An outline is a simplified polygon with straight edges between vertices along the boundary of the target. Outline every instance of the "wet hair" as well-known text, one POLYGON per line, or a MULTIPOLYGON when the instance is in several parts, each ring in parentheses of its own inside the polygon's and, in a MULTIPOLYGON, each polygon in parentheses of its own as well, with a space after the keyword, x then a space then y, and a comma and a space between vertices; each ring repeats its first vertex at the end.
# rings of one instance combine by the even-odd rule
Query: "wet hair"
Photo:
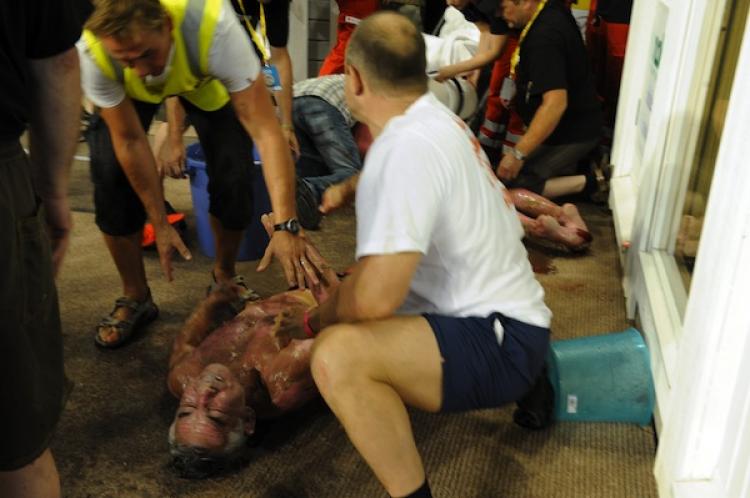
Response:
POLYGON ((189 479, 202 479, 226 472, 237 468, 241 463, 247 439, 243 429, 243 421, 240 420, 235 428, 229 433, 225 447, 219 452, 210 452, 205 448, 177 443, 175 435, 175 421, 170 427, 168 437, 172 459, 171 467, 181 477, 189 479))
POLYGON ((422 34, 408 18, 395 12, 382 11, 365 18, 353 32, 348 45, 346 55, 346 63, 355 67, 365 76, 374 91, 387 95, 422 94, 427 92, 426 60, 425 43, 422 34))
POLYGON ((94 10, 84 26, 98 37, 112 37, 120 39, 129 37, 135 28, 157 31, 163 27, 167 20, 167 12, 158 0, 94 0, 94 10))

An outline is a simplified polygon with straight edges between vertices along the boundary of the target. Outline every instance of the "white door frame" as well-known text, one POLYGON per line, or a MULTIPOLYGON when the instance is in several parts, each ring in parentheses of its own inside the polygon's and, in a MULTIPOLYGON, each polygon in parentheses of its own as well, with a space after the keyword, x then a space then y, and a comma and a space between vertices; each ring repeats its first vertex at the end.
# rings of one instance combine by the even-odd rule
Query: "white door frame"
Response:
POLYGON ((619 246, 628 249, 622 253, 624 272, 623 286, 625 292, 628 318, 635 318, 637 312, 650 351, 657 401, 655 420, 659 431, 668 415, 670 395, 677 371, 683 320, 687 297, 672 254, 686 188, 698 140, 726 0, 635 0, 619 103, 612 158, 615 167, 610 200, 619 246), (651 101, 646 140, 642 138, 644 119, 639 115, 646 100, 651 101), (658 72, 653 66, 655 39, 659 35, 663 40, 658 72))
POLYGON ((747 23, 740 53, 714 174, 679 347, 678 369, 675 376, 668 418, 664 419, 655 469, 660 497, 731 497, 750 496, 750 360, 750 226, 750 172, 748 154, 750 126, 750 24, 747 23))

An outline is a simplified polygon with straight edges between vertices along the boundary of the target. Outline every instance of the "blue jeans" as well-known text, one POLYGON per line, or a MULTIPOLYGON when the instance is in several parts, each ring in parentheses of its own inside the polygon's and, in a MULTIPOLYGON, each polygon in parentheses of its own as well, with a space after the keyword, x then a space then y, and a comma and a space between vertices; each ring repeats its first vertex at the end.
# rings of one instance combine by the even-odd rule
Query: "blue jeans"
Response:
POLYGON ((332 185, 343 181, 359 172, 363 166, 350 128, 337 108, 320 98, 313 96, 302 96, 293 98, 293 122, 300 148, 300 156, 296 164, 297 176, 313 189, 319 203, 326 188, 332 185))

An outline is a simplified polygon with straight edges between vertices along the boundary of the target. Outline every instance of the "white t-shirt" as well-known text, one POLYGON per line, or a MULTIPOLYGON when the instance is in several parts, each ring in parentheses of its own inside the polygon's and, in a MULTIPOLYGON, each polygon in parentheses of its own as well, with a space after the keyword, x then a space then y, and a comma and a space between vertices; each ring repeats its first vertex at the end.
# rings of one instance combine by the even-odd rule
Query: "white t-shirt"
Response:
MULTIPOLYGON (((208 65, 208 73, 221 82, 230 93, 241 91, 250 86, 258 76, 260 69, 260 62, 247 35, 239 23, 233 9, 228 0, 224 0, 221 12, 216 25, 211 46, 209 50, 208 65)), ((86 42, 81 38, 76 45, 80 57, 82 87, 88 99, 98 106, 104 108, 114 107, 121 103, 125 96, 125 91, 122 84, 105 76, 86 49, 86 42)))
POLYGON ((423 256, 412 280, 409 293, 398 313, 405 314, 430 312, 453 316, 486 316, 494 312, 537 326, 549 327, 551 313, 544 303, 544 291, 535 278, 522 242, 523 230, 514 208, 506 204, 503 195, 504 188, 494 174, 484 153, 466 125, 429 93, 416 101, 405 114, 390 120, 369 150, 357 188, 356 204, 357 222, 357 257, 419 251, 423 256))

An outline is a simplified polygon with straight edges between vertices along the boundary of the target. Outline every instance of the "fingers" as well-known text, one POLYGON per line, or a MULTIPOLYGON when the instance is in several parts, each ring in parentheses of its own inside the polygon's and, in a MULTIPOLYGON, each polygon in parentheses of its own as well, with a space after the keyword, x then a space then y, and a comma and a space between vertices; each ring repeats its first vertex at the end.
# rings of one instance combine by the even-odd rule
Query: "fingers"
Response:
POLYGON ((304 279, 308 288, 313 288, 319 285, 320 281, 317 274, 317 268, 304 255, 300 257, 300 263, 304 272, 304 279))
POLYGON ((306 289, 305 280, 305 271, 304 271, 301 258, 294 258, 293 261, 294 273, 294 277, 296 284, 299 289, 306 289))
POLYGON ((171 261, 172 250, 171 246, 168 250, 162 253, 160 251, 160 263, 164 274, 168 282, 171 282, 173 279, 173 271, 171 261))
POLYGON ((188 248, 185 245, 181 238, 176 233, 176 239, 174 245, 181 256, 184 260, 189 261, 192 259, 192 255, 188 248))
POLYGON ((260 261, 256 269, 257 272, 262 272, 266 270, 270 264, 272 260, 273 256, 273 252, 270 243, 266 249, 263 256, 260 261))
POLYGON ((340 192, 339 188, 336 186, 331 186, 324 191, 319 208, 320 212, 324 214, 327 214, 340 207, 343 203, 343 197, 340 192))
POLYGON ((335 271, 330 266, 323 256, 319 253, 315 247, 310 244, 307 244, 305 250, 307 258, 320 275, 325 284, 329 284, 337 279, 335 271))

